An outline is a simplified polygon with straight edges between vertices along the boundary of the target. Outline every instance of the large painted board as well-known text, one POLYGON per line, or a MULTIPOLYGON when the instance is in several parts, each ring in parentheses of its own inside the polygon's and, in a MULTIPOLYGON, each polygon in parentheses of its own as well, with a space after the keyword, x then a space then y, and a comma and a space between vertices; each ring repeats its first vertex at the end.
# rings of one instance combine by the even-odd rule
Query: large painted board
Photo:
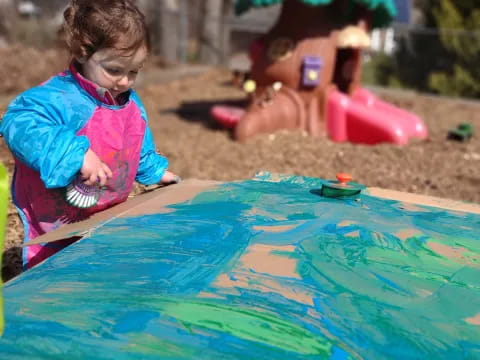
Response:
POLYGON ((253 180, 200 186, 194 192, 188 182, 158 191, 159 196, 126 208, 109 219, 100 221, 81 240, 5 285, 5 332, 0 341, 0 359, 382 359, 480 359, 480 214, 380 198, 367 192, 356 199, 335 199, 318 196, 321 179, 263 174, 253 180))

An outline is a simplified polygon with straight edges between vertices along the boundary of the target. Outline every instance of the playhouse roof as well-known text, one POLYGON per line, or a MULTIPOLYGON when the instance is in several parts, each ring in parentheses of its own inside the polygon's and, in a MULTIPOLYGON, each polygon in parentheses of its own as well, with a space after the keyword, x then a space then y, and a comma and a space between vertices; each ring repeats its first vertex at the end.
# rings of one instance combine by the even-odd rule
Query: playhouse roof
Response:
MULTIPOLYGON (((350 2, 358 3, 363 5, 373 12, 373 27, 381 27, 386 25, 391 22, 396 15, 397 11, 394 0, 350 0, 350 2)), ((235 11, 237 15, 241 14, 247 11, 251 8, 269 6, 278 3, 280 3, 284 0, 236 0, 235 11)), ((306 4, 314 6, 329 5, 333 0, 299 0, 306 4)))

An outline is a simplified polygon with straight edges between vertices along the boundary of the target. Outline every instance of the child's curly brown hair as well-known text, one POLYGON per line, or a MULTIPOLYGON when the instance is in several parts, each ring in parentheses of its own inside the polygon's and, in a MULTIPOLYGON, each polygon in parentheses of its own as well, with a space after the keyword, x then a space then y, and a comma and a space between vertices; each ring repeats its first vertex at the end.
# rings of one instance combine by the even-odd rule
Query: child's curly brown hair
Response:
POLYGON ((69 5, 64 12, 64 22, 60 33, 74 59, 88 59, 98 50, 106 48, 114 48, 120 50, 133 51, 145 45, 150 51, 149 31, 144 16, 136 6, 133 0, 71 0, 69 5))

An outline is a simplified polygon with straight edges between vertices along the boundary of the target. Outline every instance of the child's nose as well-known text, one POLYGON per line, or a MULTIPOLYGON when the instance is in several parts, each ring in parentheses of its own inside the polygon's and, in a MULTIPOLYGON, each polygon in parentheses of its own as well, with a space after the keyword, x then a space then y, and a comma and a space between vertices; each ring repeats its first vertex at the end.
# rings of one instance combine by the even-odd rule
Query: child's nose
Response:
POLYGON ((123 76, 118 80, 117 85, 123 87, 124 87, 128 86, 129 82, 129 80, 128 76, 124 75, 126 76, 123 76))

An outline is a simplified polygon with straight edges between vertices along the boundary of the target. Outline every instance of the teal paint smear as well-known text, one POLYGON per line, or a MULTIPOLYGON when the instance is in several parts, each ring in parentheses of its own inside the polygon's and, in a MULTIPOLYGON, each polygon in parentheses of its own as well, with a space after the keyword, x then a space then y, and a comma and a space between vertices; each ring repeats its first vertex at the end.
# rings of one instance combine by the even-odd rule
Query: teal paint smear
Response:
POLYGON ((76 243, 5 285, 6 329, 0 344, 0 358, 17 359, 31 358, 70 359, 124 359, 288 359, 472 359, 480 356, 480 325, 476 325, 480 310, 480 216, 418 206, 418 211, 405 210, 399 202, 361 195, 359 200, 322 198, 311 191, 321 187, 322 179, 261 174, 253 180, 229 183, 199 194, 190 201, 169 206, 173 212, 112 220, 90 237, 76 243))

